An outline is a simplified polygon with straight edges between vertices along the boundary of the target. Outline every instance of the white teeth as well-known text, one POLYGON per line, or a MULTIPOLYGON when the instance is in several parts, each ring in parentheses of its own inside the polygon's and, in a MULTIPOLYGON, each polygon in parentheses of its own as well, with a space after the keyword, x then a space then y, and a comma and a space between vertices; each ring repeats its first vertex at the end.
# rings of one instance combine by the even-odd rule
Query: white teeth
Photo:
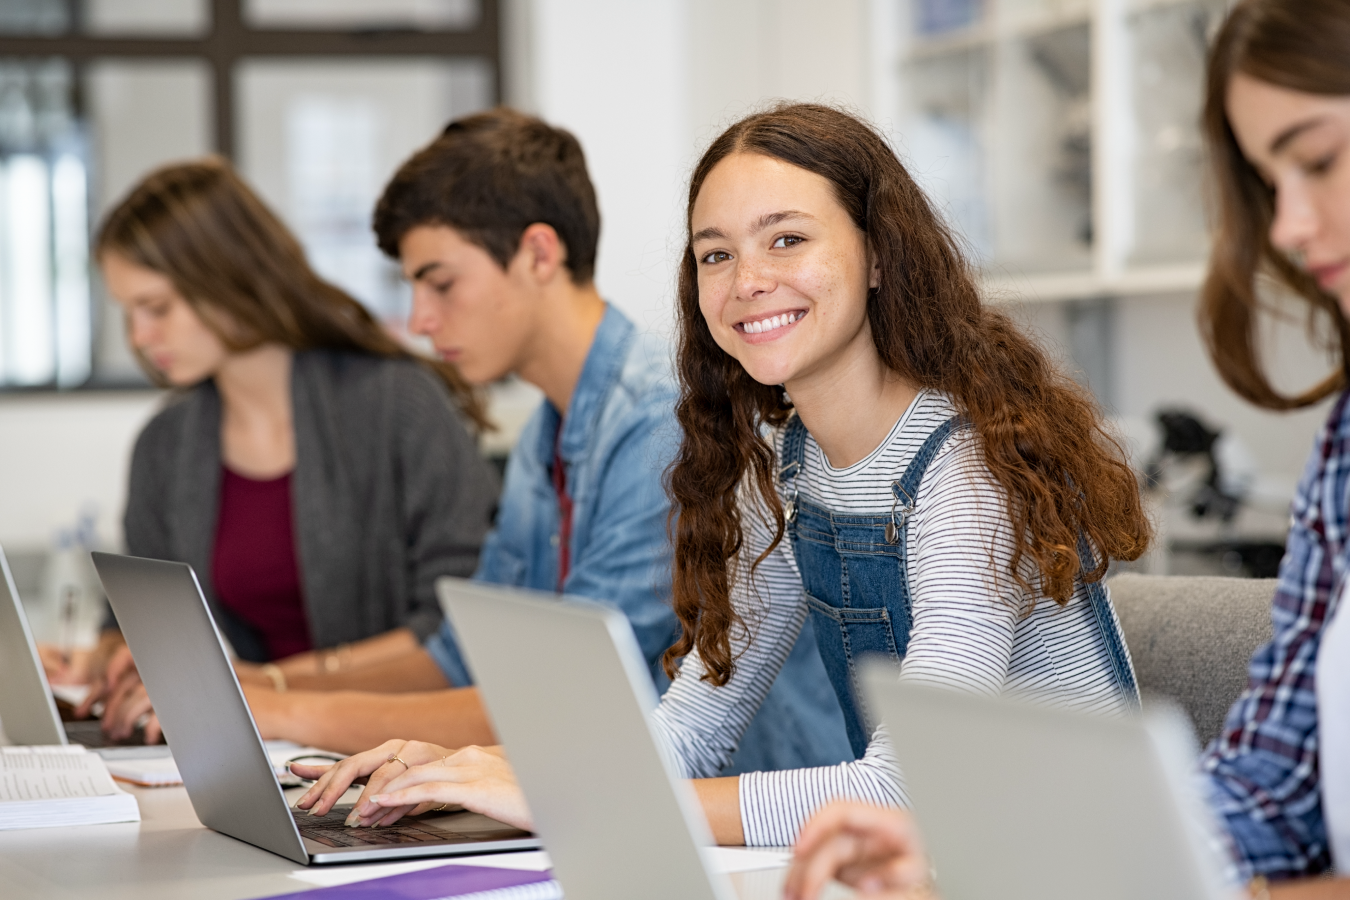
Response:
POLYGON ((744 323, 742 327, 745 333, 756 334, 774 330, 796 322, 804 315, 804 311, 777 315, 763 320, 744 323))

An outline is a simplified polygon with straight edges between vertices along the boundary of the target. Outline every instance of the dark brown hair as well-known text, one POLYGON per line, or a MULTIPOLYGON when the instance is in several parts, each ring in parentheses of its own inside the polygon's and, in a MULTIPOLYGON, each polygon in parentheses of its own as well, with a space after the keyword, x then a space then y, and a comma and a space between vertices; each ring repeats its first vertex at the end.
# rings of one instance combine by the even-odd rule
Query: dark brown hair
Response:
MULTIPOLYGON (((987 467, 1008 496, 1008 512, 1019 539, 1009 573, 1024 590, 1033 590, 1019 567, 1025 557, 1035 563, 1041 592, 1063 604, 1071 598, 1079 571, 1078 540, 1084 534, 1096 552, 1095 567, 1083 577, 1100 580, 1110 559, 1136 559, 1147 547, 1151 529, 1142 509, 1137 482, 1088 393, 1060 372, 1003 312, 983 305, 957 242, 881 136, 858 118, 823 105, 782 105, 741 120, 716 139, 693 171, 688 198, 689 215, 710 170, 733 153, 758 153, 799 167, 829 180, 841 205, 864 235, 880 269, 880 286, 867 296, 868 321, 882 362, 915 386, 945 391, 974 426, 987 467)), ((663 659, 672 675, 675 661, 697 648, 713 684, 724 684, 734 669, 730 634, 741 625, 729 599, 729 566, 742 549, 744 537, 737 490, 748 480, 774 518, 775 546, 785 533, 782 507, 775 488, 774 453, 760 426, 782 424, 791 413, 781 387, 760 384, 716 344, 700 312, 695 257, 688 242, 681 263, 678 292, 680 400, 676 411, 685 436, 670 475, 674 512, 673 602, 683 633, 663 659)))
MULTIPOLYGON (((150 174, 104 219, 96 241, 96 255, 117 254, 131 262, 163 274, 228 348, 238 352, 271 341, 298 350, 323 348, 355 351, 381 357, 415 359, 435 372, 446 385, 468 419, 479 429, 490 427, 481 397, 451 365, 411 354, 380 325, 360 303, 313 272, 298 241, 223 159, 210 158, 167 166, 150 174)), ((140 363, 157 383, 164 384, 162 376, 142 358, 140 363)))
POLYGON ((397 259, 399 242, 411 229, 425 225, 447 225, 487 251, 504 269, 518 252, 521 235, 530 224, 543 223, 554 228, 566 250, 566 265, 573 283, 584 286, 593 280, 600 225, 598 206, 581 146, 573 135, 534 117, 503 107, 451 122, 437 139, 410 158, 393 177, 376 207, 373 224, 382 251, 397 259))
POLYGON ((1209 157, 1214 226, 1212 251, 1198 316, 1202 334, 1218 371, 1231 388, 1254 404, 1271 409, 1289 409, 1311 405, 1347 384, 1347 325, 1336 299, 1321 289, 1313 277, 1271 243, 1270 232, 1275 210, 1275 195, 1242 153, 1227 117, 1226 102, 1230 80, 1237 72, 1286 89, 1321 95, 1350 95, 1350 6, 1343 0, 1244 0, 1231 11, 1209 54, 1203 126, 1209 157), (1327 335, 1339 365, 1324 381, 1291 397, 1276 391, 1262 365, 1258 324, 1266 308, 1258 294, 1258 280, 1264 274, 1308 303, 1309 336, 1327 335))

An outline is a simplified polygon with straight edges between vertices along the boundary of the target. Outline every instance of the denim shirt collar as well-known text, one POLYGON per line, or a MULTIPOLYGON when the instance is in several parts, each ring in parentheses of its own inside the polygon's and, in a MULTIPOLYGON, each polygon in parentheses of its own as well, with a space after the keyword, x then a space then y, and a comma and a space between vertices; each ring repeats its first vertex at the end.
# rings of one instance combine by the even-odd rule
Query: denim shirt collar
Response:
POLYGON ((573 393, 565 421, 551 402, 545 404, 545 420, 539 434, 539 443, 536 449, 537 458, 551 465, 559 422, 563 420, 563 429, 559 446, 564 462, 571 464, 586 454, 590 443, 596 438, 598 430, 597 420, 605 406, 606 399, 616 379, 620 376, 627 351, 635 332, 633 324, 614 306, 606 304, 606 311, 596 332, 573 393))

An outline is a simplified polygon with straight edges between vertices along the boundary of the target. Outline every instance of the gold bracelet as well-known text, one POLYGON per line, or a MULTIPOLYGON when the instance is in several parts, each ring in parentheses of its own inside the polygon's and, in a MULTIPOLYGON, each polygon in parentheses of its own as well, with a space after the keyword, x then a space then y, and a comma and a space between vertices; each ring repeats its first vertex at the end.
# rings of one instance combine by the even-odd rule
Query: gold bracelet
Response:
POLYGON ((276 665, 272 663, 265 663, 260 667, 260 671, 270 679, 276 692, 285 692, 287 689, 287 682, 284 672, 276 665))

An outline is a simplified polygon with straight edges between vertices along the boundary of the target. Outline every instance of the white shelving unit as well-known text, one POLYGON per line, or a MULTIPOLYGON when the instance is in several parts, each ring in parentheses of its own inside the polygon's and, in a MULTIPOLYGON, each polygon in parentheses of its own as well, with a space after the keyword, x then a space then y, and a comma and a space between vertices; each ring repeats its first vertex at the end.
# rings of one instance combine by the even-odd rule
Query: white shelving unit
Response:
POLYGON ((1206 37, 1224 12, 1224 0, 899 0, 889 68, 898 112, 895 130, 916 176, 946 209, 980 263, 990 297, 1046 302, 1193 292, 1203 278, 1206 243, 1198 124, 1206 37))
MULTIPOLYGON (((1149 564, 1156 571, 1197 573, 1185 566, 1219 564, 1196 549, 1226 541, 1281 542, 1287 522, 1284 510, 1325 407, 1287 415, 1260 411, 1236 396, 1217 376, 1195 326, 1194 302, 1205 273, 1208 249, 1200 120, 1206 47, 1232 0, 872 0, 872 103, 913 173, 960 232, 979 266, 986 298, 1005 303, 1102 402, 1140 467, 1146 465, 1161 437, 1156 418, 1160 410, 1184 409, 1226 436, 1250 486, 1245 505, 1231 524, 1194 519, 1185 490, 1157 507, 1161 538, 1149 564)), ((1272 328, 1262 342, 1276 382, 1294 388, 1316 383, 1329 369, 1294 322, 1272 328)))

